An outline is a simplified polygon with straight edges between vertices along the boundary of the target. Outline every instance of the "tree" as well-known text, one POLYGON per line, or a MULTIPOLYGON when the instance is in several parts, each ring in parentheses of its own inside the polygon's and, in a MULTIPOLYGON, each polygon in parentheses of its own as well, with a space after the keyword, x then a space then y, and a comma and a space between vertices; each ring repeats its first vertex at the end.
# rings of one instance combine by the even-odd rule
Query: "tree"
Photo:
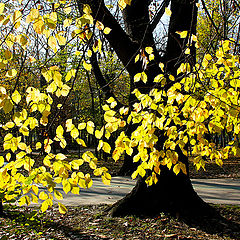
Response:
MULTIPOLYGON (((186 46, 186 42, 175 32, 180 31, 188 31, 190 35, 195 33, 196 25, 197 10, 195 2, 187 1, 171 1, 171 14, 168 33, 168 40, 165 54, 161 57, 158 52, 154 40, 153 32, 155 26, 151 22, 149 15, 149 5, 152 1, 140 1, 136 0, 131 2, 121 0, 121 4, 127 4, 123 10, 124 28, 120 25, 110 12, 102 1, 77 1, 80 11, 83 4, 89 4, 93 13, 93 18, 100 21, 112 30, 106 37, 129 73, 131 78, 131 89, 137 88, 142 93, 147 93, 155 86, 154 78, 163 71, 157 66, 162 61, 165 65, 165 71, 176 76, 176 72, 181 63, 185 61, 185 57, 182 53, 186 46), (140 81, 134 83, 134 76, 144 71, 148 80, 146 84, 140 81), (148 65, 144 67, 144 62, 147 58, 145 48, 151 46, 154 59, 149 61, 148 65), (140 55, 143 60, 135 63, 135 58, 140 55)), ((136 186, 128 196, 113 207, 113 215, 138 214, 153 214, 163 210, 171 211, 182 214, 193 214, 206 212, 203 208, 210 210, 197 195, 194 191, 191 184, 188 173, 176 175, 165 166, 163 166, 157 183, 149 187, 145 184, 145 178, 140 178, 136 186)), ((188 161, 186 157, 178 151, 180 161, 187 165, 188 161)), ((195 56, 194 49, 192 47, 192 53, 187 61, 193 64, 195 56)), ((159 143, 164 142, 164 132, 159 132, 159 143)), ((168 80, 168 84, 164 85, 163 89, 167 91, 170 88, 171 84, 168 80)), ((162 5, 163 10, 169 4, 165 0, 162 5)), ((163 14, 161 8, 158 14, 163 14)), ((153 19, 159 17, 157 15, 153 19)), ((159 89, 163 88, 160 85, 159 89)), ((159 148, 164 147, 160 145, 159 148)))
MULTIPOLYGON (((111 177, 106 168, 97 168, 97 159, 92 152, 87 151, 78 159, 67 161, 67 156, 62 153, 52 153, 52 142, 58 142, 62 152, 68 143, 66 133, 75 144, 87 146, 81 137, 81 131, 85 129, 98 143, 97 149, 112 155, 116 161, 126 151, 126 161, 137 163, 132 175, 133 179, 138 177, 138 182, 132 192, 112 207, 112 214, 116 216, 129 214, 152 215, 165 211, 182 216, 210 215, 213 211, 211 207, 202 201, 193 189, 189 176, 187 148, 191 145, 194 156, 193 161, 197 168, 204 167, 205 162, 202 156, 207 156, 219 165, 232 153, 237 156, 240 152, 234 141, 227 147, 218 150, 206 136, 210 134, 234 131, 233 136, 237 138, 240 128, 238 103, 239 89, 239 58, 232 53, 232 46, 237 43, 233 40, 220 42, 216 53, 204 55, 202 63, 196 63, 196 53, 197 39, 196 35, 197 5, 189 0, 171 0, 171 10, 167 7, 170 2, 164 1, 154 16, 149 14, 149 5, 152 1, 135 0, 131 1, 123 0, 107 5, 101 0, 78 0, 72 5, 64 1, 57 3, 47 2, 37 3, 38 7, 14 2, 24 5, 25 12, 13 9, 2 3, 0 5, 1 23, 7 33, 0 44, 2 53, 1 76, 3 80, 8 79, 15 82, 14 88, 7 91, 4 87, 0 88, 1 107, 8 116, 3 128, 6 132, 3 145, 6 154, 0 158, 1 167, 0 190, 2 199, 15 200, 18 194, 22 195, 19 202, 23 204, 42 199, 41 211, 46 211, 53 203, 53 194, 58 200, 62 197, 56 189, 56 184, 61 183, 65 192, 79 193, 79 189, 92 186, 92 181, 89 173, 85 174, 78 170, 83 163, 88 163, 95 176, 101 176, 104 183, 109 185, 111 177), (74 118, 62 122, 61 115, 73 93, 74 87, 84 81, 82 75, 87 71, 88 88, 92 87, 89 73, 93 71, 98 84, 108 99, 103 107, 105 124, 97 130, 93 121, 79 122, 74 118), (130 76, 130 89, 132 93, 129 98, 129 107, 122 106, 111 87, 101 70, 101 66, 98 61, 103 51, 103 36, 107 39, 130 76), (170 15, 167 43, 163 55, 159 54, 154 38, 153 31, 164 12, 170 15), (42 84, 40 88, 28 87, 25 93, 19 93, 19 81, 27 69, 31 69, 31 74, 27 71, 26 77, 35 74, 42 84), (45 49, 37 51, 37 55, 47 56, 33 59, 26 46, 34 46, 40 37, 45 49), (38 142, 25 140, 32 131, 42 131, 42 137, 38 142), (9 55, 15 56, 18 48, 23 60, 18 67, 10 60, 9 55), (116 19, 107 7, 121 13, 124 24, 116 19), (114 148, 108 143, 112 134, 119 131, 114 148), (48 191, 39 191, 36 183, 42 184, 48 191), (73 15, 73 11, 76 2, 80 14, 73 15), (32 148, 39 153, 37 158, 32 158, 32 148), (51 110, 53 106, 57 106, 55 111, 51 110), (35 163, 41 161, 40 167, 35 163), (11 14, 5 17, 4 12, 11 14), (25 195, 30 192, 32 197, 25 195), (55 130, 51 133, 53 124, 55 130), (31 33, 29 38, 26 33, 31 33)), ((63 214, 67 209, 59 203, 59 209, 63 214)), ((91 99, 93 105, 94 99, 93 93, 91 99)))

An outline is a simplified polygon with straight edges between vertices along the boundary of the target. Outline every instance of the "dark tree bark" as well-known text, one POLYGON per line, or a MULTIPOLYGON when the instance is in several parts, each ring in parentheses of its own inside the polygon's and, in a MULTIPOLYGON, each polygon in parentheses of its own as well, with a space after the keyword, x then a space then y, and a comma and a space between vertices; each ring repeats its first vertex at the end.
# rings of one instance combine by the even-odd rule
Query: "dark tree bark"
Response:
MULTIPOLYGON (((124 65, 129 73, 131 80, 131 88, 137 88, 143 93, 147 93, 154 87, 153 78, 162 72, 158 65, 160 61, 165 63, 166 71, 174 75, 181 62, 186 61, 183 50, 186 46, 186 40, 180 38, 176 31, 188 31, 195 34, 197 12, 195 2, 190 0, 171 0, 171 6, 172 14, 170 20, 166 53, 164 57, 160 58, 154 42, 153 33, 149 18, 148 5, 150 1, 136 0, 132 0, 131 6, 127 6, 123 11, 123 15, 125 26, 125 32, 104 5, 104 1, 100 0, 87 1, 79 0, 79 7, 81 7, 81 3, 86 3, 90 5, 95 19, 99 20, 106 26, 110 27, 113 30, 106 37, 109 42, 124 65), (145 70, 141 62, 135 63, 134 60, 139 51, 149 46, 153 47, 155 59, 149 62, 145 70), (134 84, 133 79, 135 74, 144 70, 148 77, 147 85, 141 82, 134 84)), ((131 214, 142 215, 155 215, 162 211, 169 212, 176 215, 203 215, 212 213, 211 207, 201 200, 194 190, 189 177, 188 168, 188 158, 182 154, 181 149, 176 149, 180 161, 187 165, 187 175, 180 173, 176 175, 165 166, 161 166, 161 173, 156 184, 148 187, 145 182, 145 178, 139 178, 135 187, 127 196, 112 206, 111 210, 112 216, 122 216, 131 214)), ((161 149, 165 140, 164 133, 160 131, 159 135, 158 146, 161 149)), ((126 166, 133 166, 132 161, 132 156, 127 158, 126 166)), ((192 58, 186 59, 194 64, 195 54, 193 47, 192 52, 192 58)), ((165 92, 171 86, 170 82, 164 86, 165 92)))

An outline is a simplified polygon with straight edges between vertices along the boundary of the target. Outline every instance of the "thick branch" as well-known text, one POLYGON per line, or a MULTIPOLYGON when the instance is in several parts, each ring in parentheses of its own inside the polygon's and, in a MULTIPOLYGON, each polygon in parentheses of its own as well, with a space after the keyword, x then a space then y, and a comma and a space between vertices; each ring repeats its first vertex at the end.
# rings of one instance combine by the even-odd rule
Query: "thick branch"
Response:
POLYGON ((122 28, 115 18, 112 15, 109 11, 104 4, 104 1, 100 0, 77 0, 79 11, 81 11, 82 4, 87 4, 90 6, 93 13, 93 17, 104 24, 104 26, 111 28, 111 32, 105 36, 108 41, 115 51, 121 61, 126 68, 130 75, 134 76, 138 71, 137 72, 136 66, 134 63, 134 58, 137 53, 139 48, 138 44, 133 42, 122 28))

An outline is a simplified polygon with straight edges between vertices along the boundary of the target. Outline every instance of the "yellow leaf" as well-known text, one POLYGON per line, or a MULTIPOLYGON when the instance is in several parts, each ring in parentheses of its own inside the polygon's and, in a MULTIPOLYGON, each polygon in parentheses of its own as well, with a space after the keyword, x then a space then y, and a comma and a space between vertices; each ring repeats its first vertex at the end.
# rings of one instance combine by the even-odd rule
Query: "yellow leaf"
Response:
POLYGON ((87 188, 90 188, 92 186, 93 182, 91 178, 90 179, 90 174, 86 174, 85 177, 85 184, 87 188))
POLYGON ((64 154, 60 153, 58 153, 55 158, 57 159, 55 160, 63 160, 67 158, 64 154))
POLYGON ((80 187, 73 187, 71 191, 73 194, 79 194, 80 189, 78 188, 80 187))
POLYGON ((78 129, 81 130, 82 130, 86 127, 86 123, 79 123, 78 125, 78 129))
POLYGON ((20 201, 18 201, 20 206, 24 205, 25 203, 26 205, 26 200, 25 196, 22 197, 18 200, 20 201))
POLYGON ((135 63, 139 61, 140 57, 139 53, 135 58, 135 63))
POLYGON ((146 47, 145 50, 149 55, 153 53, 153 48, 151 47, 146 47))
POLYGON ((111 31, 112 30, 108 27, 106 27, 103 32, 105 33, 103 34, 109 34, 111 31))
POLYGON ((103 171, 102 172, 102 168, 98 168, 94 170, 94 174, 95 176, 99 176, 102 175, 103 171))
POLYGON ((154 82, 160 82, 164 79, 164 75, 162 74, 157 75, 154 79, 154 82))
POLYGON ((95 126, 93 122, 92 121, 88 121, 87 124, 87 132, 91 134, 93 134, 94 130, 94 126, 95 126))
POLYGON ((84 160, 83 159, 79 159, 77 160, 73 160, 71 163, 72 168, 76 170, 79 170, 79 166, 81 166, 84 162, 84 160))
POLYGON ((6 159, 8 162, 11 158, 11 153, 7 153, 6 155, 6 159))
POLYGON ((180 35, 180 38, 186 38, 188 33, 188 31, 177 31, 176 33, 180 35))
POLYGON ((141 77, 141 73, 137 73, 134 77, 134 82, 136 82, 140 81, 141 77))
POLYGON ((82 139, 77 138, 76 140, 78 144, 84 146, 82 147, 87 147, 85 143, 82 139))
POLYGON ((75 127, 73 123, 72 124, 72 119, 68 119, 67 121, 66 119, 66 124, 67 130, 65 131, 69 132, 75 127))
POLYGON ((172 12, 169 8, 165 8, 165 11, 166 15, 171 16, 172 12))
POLYGON ((69 27, 71 25, 72 21, 73 20, 68 18, 64 20, 63 24, 64 28, 69 27))
POLYGON ((71 13, 71 7, 68 6, 64 8, 64 12, 67 14, 71 13))
POLYGON ((48 157, 45 157, 43 161, 43 164, 48 167, 52 166, 51 165, 51 162, 48 157))
POLYGON ((92 67, 92 65, 85 62, 85 61, 83 62, 83 66, 87 71, 91 71, 92 67))
POLYGON ((39 194, 39 199, 44 200, 48 199, 48 195, 43 191, 39 194))
POLYGON ((34 29, 36 33, 41 34, 42 34, 45 28, 45 25, 43 21, 44 20, 38 19, 37 18, 33 25, 33 29, 34 29))
POLYGON ((103 146, 102 147, 103 151, 110 154, 111 148, 111 147, 107 142, 103 142, 103 146))
POLYGON ((173 75, 169 75, 169 80, 174 81, 175 81, 175 79, 173 75))
POLYGON ((71 184, 68 182, 66 182, 63 186, 63 190, 66 194, 71 191, 71 184))
POLYGON ((21 11, 17 10, 16 10, 13 15, 12 18, 13 23, 19 22, 21 19, 22 15, 21 11))
POLYGON ((119 6, 122 11, 126 6, 127 5, 125 1, 126 0, 119 0, 118 3, 119 6))
POLYGON ((18 148, 24 151, 27 149, 27 145, 25 143, 21 142, 18 144, 18 148))
POLYGON ((65 78, 65 79, 67 83, 70 79, 71 80, 72 77, 75 77, 76 73, 76 69, 72 69, 69 71, 68 72, 65 78))
POLYGON ((54 195, 57 200, 62 200, 63 198, 62 194, 60 192, 56 190, 54 190, 54 195))
POLYGON ((30 192, 31 196, 31 202, 36 203, 38 203, 38 197, 31 193, 30 192))
POLYGON ((46 199, 41 205, 41 208, 40 208, 42 212, 45 212, 48 208, 49 207, 48 202, 46 199))
POLYGON ((14 78, 17 74, 17 71, 14 69, 12 69, 8 71, 7 72, 5 76, 10 78, 14 78))
POLYGON ((100 140, 97 148, 98 151, 101 150, 102 146, 103 148, 104 142, 101 140, 100 140))
POLYGON ((142 72, 141 76, 141 80, 145 83, 147 82, 147 76, 145 72, 142 72))
POLYGON ((111 110, 107 111, 106 111, 104 115, 104 119, 105 121, 110 123, 115 122, 116 122, 117 119, 115 119, 117 118, 113 116, 117 113, 115 111, 111 110))
POLYGON ((9 100, 11 99, 5 99, 3 102, 4 106, 3 104, 3 109, 6 114, 10 112, 13 108, 13 105, 11 101, 9 100))
POLYGON ((63 36, 59 34, 56 34, 55 36, 58 41, 58 42, 60 46, 64 46, 66 43, 66 38, 63 36))
POLYGON ((92 56, 92 51, 90 50, 87 51, 87 56, 90 57, 92 56))
POLYGON ((180 164, 176 164, 173 169, 173 171, 177 176, 180 171, 182 169, 180 168, 180 164))
POLYGON ((13 128, 15 126, 14 122, 7 122, 5 125, 5 127, 9 128, 13 128))
POLYGON ((59 125, 56 130, 56 134, 58 137, 62 137, 62 136, 64 132, 63 127, 60 125, 59 125))
POLYGON ((37 142, 36 145, 36 150, 40 149, 42 146, 43 145, 39 142, 37 142))
POLYGON ((0 166, 1 168, 4 164, 4 157, 2 156, 0 156, 0 166))
POLYGON ((88 4, 84 4, 83 7, 83 12, 88 15, 90 15, 92 12, 90 6, 88 4))
POLYGON ((65 214, 67 211, 67 209, 62 203, 58 202, 59 207, 59 211, 61 214, 65 214))
POLYGON ((57 45, 57 41, 55 37, 51 36, 50 36, 48 40, 48 44, 52 50, 54 50, 55 53, 57 49, 56 50, 57 45))
POLYGON ((79 132, 77 128, 73 128, 70 133, 72 137, 72 138, 76 139, 79 135, 79 132))
POLYGON ((104 131, 104 130, 103 126, 101 130, 96 130, 95 132, 95 136, 97 139, 101 139, 103 135, 104 131))
POLYGON ((190 49, 188 47, 185 51, 185 54, 188 55, 190 54, 190 49))
POLYGON ((106 174, 102 175, 102 182, 106 185, 110 185, 111 179, 111 175, 108 173, 104 173, 106 174))
POLYGON ((2 14, 4 10, 5 6, 5 4, 4 3, 0 3, 0 14, 2 14))
POLYGON ((39 191, 38 187, 34 185, 32 185, 32 191, 37 195, 38 195, 38 191, 39 191))
POLYGON ((96 169, 97 167, 96 163, 94 161, 90 161, 89 163, 89 167, 92 169, 96 169))

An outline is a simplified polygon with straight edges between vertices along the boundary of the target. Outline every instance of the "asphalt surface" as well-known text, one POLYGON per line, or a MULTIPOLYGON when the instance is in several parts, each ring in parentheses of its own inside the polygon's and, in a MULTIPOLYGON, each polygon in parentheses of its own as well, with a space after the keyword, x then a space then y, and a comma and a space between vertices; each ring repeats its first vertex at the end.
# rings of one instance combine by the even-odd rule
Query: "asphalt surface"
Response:
MULTIPOLYGON (((59 185, 58 190, 62 192, 64 199, 60 201, 67 206, 74 206, 94 204, 111 204, 115 202, 123 197, 132 190, 136 182, 127 177, 113 177, 110 186, 105 185, 101 182, 101 178, 94 178, 92 187, 88 189, 82 189, 79 195, 77 195, 70 193, 66 195, 63 191, 59 185)), ((192 179, 193 186, 196 191, 206 202, 218 204, 229 204, 240 205, 240 179, 192 179)))

